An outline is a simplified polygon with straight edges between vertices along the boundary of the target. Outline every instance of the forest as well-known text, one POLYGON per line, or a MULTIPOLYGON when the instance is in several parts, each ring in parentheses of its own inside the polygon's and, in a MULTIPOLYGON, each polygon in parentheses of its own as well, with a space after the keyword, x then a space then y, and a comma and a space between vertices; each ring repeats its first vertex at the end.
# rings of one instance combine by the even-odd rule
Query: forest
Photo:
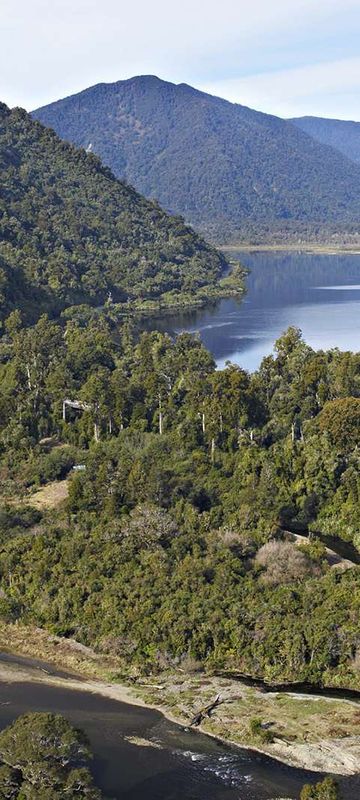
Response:
MULTIPOLYGON (((170 217, 155 202, 147 201, 131 187, 117 180, 95 155, 62 142, 53 131, 45 128, 20 109, 9 110, 4 104, 0 104, 0 322, 12 310, 20 308, 27 319, 34 322, 42 311, 56 317, 64 308, 85 303, 98 307, 109 301, 118 305, 120 315, 139 307, 146 309, 149 304, 168 306, 201 303, 229 290, 228 261, 187 226, 181 217, 170 217)), ((235 275, 235 287, 242 289, 241 279, 235 275)))
POLYGON ((178 85, 151 75, 143 75, 113 83, 101 83, 34 111, 32 116, 56 131, 61 138, 87 149, 89 145, 118 178, 127 180, 147 197, 156 198, 164 208, 183 215, 188 222, 217 243, 258 243, 315 242, 335 244, 359 242, 359 213, 360 169, 335 147, 327 146, 288 121, 206 93, 184 83, 178 85))
POLYGON ((303 340, 300 330, 290 327, 276 343, 274 355, 265 358, 257 372, 250 374, 231 364, 217 371, 212 357, 196 336, 141 332, 129 319, 120 328, 106 309, 100 316, 89 308, 86 318, 63 315, 57 322, 43 315, 33 327, 25 327, 18 310, 7 317, 0 347, 0 465, 1 487, 0 541, 1 553, 0 613, 4 620, 35 624, 63 637, 72 637, 102 653, 114 653, 123 660, 124 670, 154 672, 192 663, 206 670, 234 670, 274 682, 307 681, 317 685, 359 688, 360 533, 359 500, 360 389, 360 354, 335 350, 314 352, 303 340), (68 498, 54 508, 34 508, 31 500, 36 489, 66 482, 68 498), (322 539, 324 532, 351 554, 349 559, 333 564, 322 539))

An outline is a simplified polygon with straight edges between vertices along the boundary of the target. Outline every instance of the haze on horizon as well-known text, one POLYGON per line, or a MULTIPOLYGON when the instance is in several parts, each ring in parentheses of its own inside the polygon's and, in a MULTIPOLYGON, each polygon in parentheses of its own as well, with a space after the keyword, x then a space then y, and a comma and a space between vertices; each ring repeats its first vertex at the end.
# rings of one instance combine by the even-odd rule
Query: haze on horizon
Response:
POLYGON ((243 0, 223 0, 221 6, 214 0, 185 0, 175 6, 166 0, 155 0, 150 4, 144 0, 132 4, 111 0, 53 0, 51 4, 44 0, 3 0, 0 10, 2 45, 0 54, 1 100, 11 106, 20 105, 30 110, 101 82, 111 82, 143 74, 153 74, 176 83, 184 82, 203 90, 256 109, 284 117, 310 115, 360 120, 360 60, 358 44, 360 32, 360 8, 358 0, 279 0, 254 0, 250 3, 243 0))

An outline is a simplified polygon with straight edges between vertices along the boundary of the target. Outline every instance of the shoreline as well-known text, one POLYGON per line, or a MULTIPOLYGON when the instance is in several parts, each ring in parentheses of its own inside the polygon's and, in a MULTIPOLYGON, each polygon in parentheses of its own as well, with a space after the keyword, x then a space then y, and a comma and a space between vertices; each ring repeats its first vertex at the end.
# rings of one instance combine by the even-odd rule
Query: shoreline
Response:
MULTIPOLYGON (((69 678, 44 673, 43 675, 36 674, 36 667, 33 675, 30 667, 23 666, 19 669, 9 663, 5 664, 0 662, 0 680, 9 683, 29 683, 44 684, 51 687, 94 694, 117 702, 158 712, 172 723, 185 728, 189 727, 189 720, 173 715, 169 710, 165 710, 159 705, 147 702, 133 692, 131 688, 124 684, 116 683, 112 684, 96 680, 69 678)), ((324 766, 316 765, 306 760, 301 764, 291 756, 287 757, 267 748, 262 748, 255 744, 240 743, 220 736, 210 731, 203 724, 191 729, 226 745, 242 750, 252 751, 271 758, 290 767, 324 773, 324 766)), ((334 775, 349 776, 357 774, 357 772, 348 770, 341 772, 330 770, 334 775)))
POLYGON ((354 245, 323 245, 312 243, 301 243, 297 244, 293 243, 283 244, 247 244, 243 243, 237 244, 222 245, 218 244, 217 247, 220 251, 225 253, 238 252, 296 252, 304 254, 335 255, 360 255, 360 244, 354 245))
POLYGON ((194 712, 218 692, 222 699, 221 710, 194 729, 229 746, 256 752, 294 768, 346 776, 360 774, 360 735, 353 732, 329 738, 325 736, 312 741, 302 732, 302 739, 287 736, 287 730, 282 734, 280 724, 273 743, 267 745, 248 740, 230 726, 234 721, 241 720, 244 713, 256 716, 259 708, 269 716, 285 704, 288 714, 293 717, 293 708, 297 710, 303 722, 310 719, 309 710, 314 709, 320 716, 330 712, 329 717, 334 720, 339 707, 343 716, 345 708, 350 716, 359 718, 359 703, 351 700, 344 701, 312 695, 296 695, 280 692, 267 696, 238 682, 207 676, 156 676, 156 680, 163 682, 161 686, 150 677, 144 678, 142 683, 127 684, 125 675, 114 672, 115 663, 105 657, 99 656, 89 649, 72 640, 63 641, 39 629, 31 629, 27 631, 28 638, 24 647, 11 645, 11 638, 4 642, 2 625, 0 629, 0 646, 10 657, 9 661, 0 661, 0 681, 7 681, 15 683, 32 682, 65 689, 93 693, 120 702, 156 711, 177 725, 188 727, 194 712), (47 653, 40 652, 36 644, 37 637, 48 644, 47 653), (61 670, 67 676, 52 674, 45 667, 61 670), (35 659, 33 664, 17 662, 16 656, 31 660, 35 659), (182 694, 187 705, 179 706, 178 701, 182 694), (248 706, 244 707, 244 701, 248 701, 248 706))

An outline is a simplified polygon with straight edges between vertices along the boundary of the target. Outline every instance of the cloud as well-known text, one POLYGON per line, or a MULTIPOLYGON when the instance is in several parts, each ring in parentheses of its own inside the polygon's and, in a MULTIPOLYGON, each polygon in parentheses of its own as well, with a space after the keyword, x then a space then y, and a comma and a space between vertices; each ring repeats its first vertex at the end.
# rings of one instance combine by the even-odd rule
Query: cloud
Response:
POLYGON ((266 72, 228 80, 216 81, 202 84, 200 88, 212 94, 218 95, 232 101, 264 111, 286 117, 314 114, 323 116, 360 119, 360 57, 356 57, 283 70, 266 72))
MULTIPOLYGON (((358 0, 271 0, 221 0, 184 0, 180 3, 171 3, 166 0, 77 0, 0 0, 0 25, 2 36, 0 55, 0 97, 11 105, 18 104, 31 108, 102 81, 113 81, 139 74, 157 74, 165 79, 213 87, 219 94, 236 93, 236 83, 249 104, 269 107, 268 96, 264 88, 267 74, 279 75, 319 60, 343 59, 347 48, 349 56, 358 52, 360 14, 358 0), (251 91, 257 92, 252 100, 251 91)), ((273 99, 279 108, 282 94, 281 86, 273 99)))

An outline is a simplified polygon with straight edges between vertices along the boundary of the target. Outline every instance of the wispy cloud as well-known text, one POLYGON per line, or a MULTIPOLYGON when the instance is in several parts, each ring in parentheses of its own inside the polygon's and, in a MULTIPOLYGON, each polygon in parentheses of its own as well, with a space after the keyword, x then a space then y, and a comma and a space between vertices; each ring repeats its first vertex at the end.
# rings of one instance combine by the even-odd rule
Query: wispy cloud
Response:
POLYGON ((208 92, 225 98, 231 101, 257 108, 263 111, 286 117, 314 114, 320 116, 335 116, 347 119, 351 118, 360 119, 360 57, 356 57, 276 71, 269 71, 233 79, 203 83, 200 88, 208 92))
POLYGON ((322 114, 329 108, 332 114, 347 114, 355 105, 357 86, 351 67, 359 74, 357 58, 360 29, 360 0, 271 0, 198 0, 184 0, 180 3, 172 3, 167 0, 100 0, 0 0, 1 47, 0 52, 0 98, 11 105, 22 104, 28 109, 102 81, 113 81, 139 74, 157 74, 165 79, 199 85, 230 98, 277 113, 298 114, 311 111, 313 102, 319 101, 322 114), (337 64, 341 64, 341 72, 337 73, 337 64))

